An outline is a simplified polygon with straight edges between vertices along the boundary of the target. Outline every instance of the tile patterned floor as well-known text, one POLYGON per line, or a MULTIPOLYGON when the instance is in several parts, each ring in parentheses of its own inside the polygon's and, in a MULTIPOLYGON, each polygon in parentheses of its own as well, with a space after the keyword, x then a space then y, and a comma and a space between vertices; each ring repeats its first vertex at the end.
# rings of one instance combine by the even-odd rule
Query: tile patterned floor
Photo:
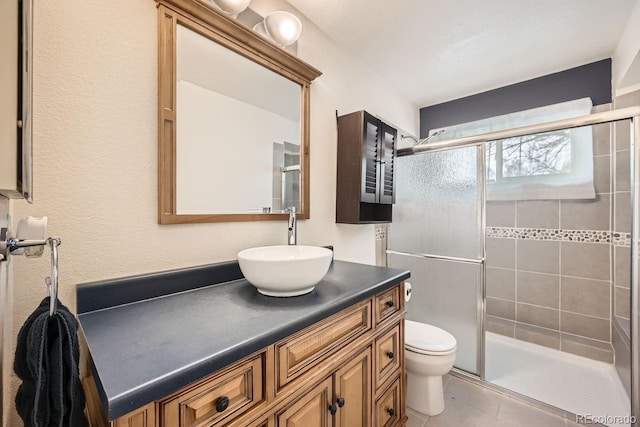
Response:
POLYGON ((406 427, 456 427, 460 426, 471 427, 576 427, 580 425, 509 397, 462 379, 448 375, 444 376, 445 397, 445 410, 441 415, 431 417, 412 411, 408 409, 409 420, 406 427))

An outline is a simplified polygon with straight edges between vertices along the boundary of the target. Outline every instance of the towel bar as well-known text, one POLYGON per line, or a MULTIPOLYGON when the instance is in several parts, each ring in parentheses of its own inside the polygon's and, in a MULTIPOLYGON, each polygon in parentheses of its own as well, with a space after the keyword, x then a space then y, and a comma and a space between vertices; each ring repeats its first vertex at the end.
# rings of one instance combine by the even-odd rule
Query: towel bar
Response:
POLYGON ((23 240, 12 238, 6 238, 7 232, 7 228, 3 228, 0 232, 0 262, 6 261, 11 253, 20 248, 39 246, 50 246, 51 250, 51 275, 45 279, 50 299, 49 304, 49 313, 51 317, 56 313, 56 309, 58 293, 58 251, 57 247, 61 244, 61 239, 52 237, 42 240, 23 240))

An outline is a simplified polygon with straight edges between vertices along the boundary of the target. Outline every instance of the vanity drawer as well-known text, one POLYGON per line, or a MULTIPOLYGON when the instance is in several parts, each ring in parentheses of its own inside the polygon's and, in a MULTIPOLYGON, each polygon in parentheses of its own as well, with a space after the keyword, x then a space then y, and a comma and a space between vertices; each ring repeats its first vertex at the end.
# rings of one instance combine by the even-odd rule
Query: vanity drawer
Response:
POLYGON ((376 420, 375 425, 377 427, 388 427, 396 425, 400 417, 400 379, 398 378, 384 393, 376 402, 375 413, 376 420))
POLYGON ((261 353, 256 356, 242 362, 225 371, 221 374, 211 378, 162 403, 162 425, 168 427, 213 426, 230 422, 234 414, 246 411, 264 401, 263 377, 266 353, 261 353))
POLYGON ((400 298, 401 294, 400 290, 403 283, 401 284, 379 294, 375 296, 374 301, 375 319, 376 325, 377 325, 402 309, 400 298))
POLYGON ((400 325, 398 324, 375 340, 375 366, 374 373, 376 390, 380 388, 383 384, 396 374, 400 366, 400 359, 402 355, 400 347, 400 325))
POLYGON ((351 341, 372 328, 371 311, 371 299, 357 305, 335 315, 323 322, 317 324, 277 344, 275 353, 276 357, 276 368, 277 390, 279 390, 294 379, 318 365, 319 361, 324 361, 327 354, 351 341))

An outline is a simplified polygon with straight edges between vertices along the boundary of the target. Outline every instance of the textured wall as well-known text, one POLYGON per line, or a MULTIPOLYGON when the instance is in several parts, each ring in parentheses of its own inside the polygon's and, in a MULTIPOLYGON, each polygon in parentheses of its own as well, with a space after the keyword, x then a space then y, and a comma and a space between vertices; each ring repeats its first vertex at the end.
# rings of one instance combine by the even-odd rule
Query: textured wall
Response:
MULTIPOLYGON (((75 304, 75 285, 82 282, 234 259, 239 250, 251 246, 286 243, 285 222, 264 222, 160 226, 156 220, 157 118, 157 83, 156 8, 153 0, 49 0, 35 3, 34 96, 34 205, 15 202, 15 217, 49 215, 49 234, 62 237, 60 252, 60 299, 73 308, 75 304)), ((364 109, 380 114, 402 127, 417 132, 417 110, 389 90, 375 74, 338 48, 306 20, 298 48, 299 56, 325 73, 313 83, 311 97, 311 219, 299 223, 299 242, 303 244, 334 244, 337 258, 368 263, 375 262, 374 226, 335 225, 336 108, 342 113, 364 109)), ((15 331, 46 294, 43 278, 49 274, 48 259, 25 259, 16 256, 14 264, 15 292, 15 331)), ((252 4, 262 12, 290 7, 284 2, 256 0, 252 4)))
MULTIPOLYGON (((9 426, 7 416, 13 401, 13 396, 10 392, 9 384, 11 379, 12 365, 12 300, 11 285, 8 272, 11 268, 7 262, 0 262, 0 427, 9 426)), ((0 227, 7 227, 9 224, 9 215, 11 212, 11 205, 10 201, 2 196, 0 196, 0 227)))

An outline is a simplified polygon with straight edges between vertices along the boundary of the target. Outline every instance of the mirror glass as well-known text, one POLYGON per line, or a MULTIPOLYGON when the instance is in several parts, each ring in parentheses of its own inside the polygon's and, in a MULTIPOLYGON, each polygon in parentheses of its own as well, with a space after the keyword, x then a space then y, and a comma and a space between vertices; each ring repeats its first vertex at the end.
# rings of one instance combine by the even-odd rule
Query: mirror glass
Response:
POLYGON ((287 207, 294 206, 300 211, 301 97, 302 86, 182 25, 178 25, 176 45, 176 213, 180 215, 282 213, 287 207))

